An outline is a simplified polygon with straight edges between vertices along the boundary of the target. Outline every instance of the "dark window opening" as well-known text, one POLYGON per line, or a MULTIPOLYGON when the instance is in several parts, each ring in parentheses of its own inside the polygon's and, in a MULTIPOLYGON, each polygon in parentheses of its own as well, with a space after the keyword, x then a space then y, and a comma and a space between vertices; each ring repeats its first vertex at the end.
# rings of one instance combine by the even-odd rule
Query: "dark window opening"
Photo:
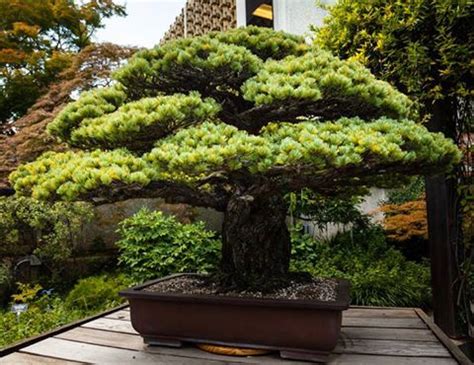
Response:
POLYGON ((246 13, 247 25, 253 25, 265 27, 273 28, 273 0, 246 0, 246 13))

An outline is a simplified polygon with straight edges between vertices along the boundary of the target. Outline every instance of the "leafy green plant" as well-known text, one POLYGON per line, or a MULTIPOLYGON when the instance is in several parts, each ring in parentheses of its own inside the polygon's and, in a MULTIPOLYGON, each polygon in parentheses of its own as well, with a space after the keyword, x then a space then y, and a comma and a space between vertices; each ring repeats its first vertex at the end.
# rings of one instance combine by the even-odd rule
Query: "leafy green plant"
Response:
POLYGON ((116 306, 122 302, 121 298, 118 296, 118 292, 131 284, 131 280, 122 274, 117 276, 107 276, 103 275, 90 277, 80 280, 68 294, 65 299, 65 306, 67 309, 74 310, 88 311, 95 310, 104 309, 116 306))
POLYGON ((127 270, 135 280, 140 282, 173 273, 186 272, 209 272, 217 266, 219 258, 220 242, 216 237, 215 233, 205 229, 204 223, 200 222, 189 224, 183 224, 179 222, 172 216, 168 216, 159 211, 151 211, 143 209, 136 214, 120 223, 119 231, 121 238, 117 243, 120 250, 119 264, 127 270))
POLYGON ((363 305, 396 306, 423 306, 428 304, 430 300, 430 280, 429 267, 425 264, 421 264, 409 261, 397 250, 388 246, 381 227, 372 227, 339 234, 329 243, 318 242, 311 237, 303 234, 298 230, 292 230, 292 247, 293 253, 292 269, 299 271, 307 271, 316 276, 345 278, 351 281, 352 304, 363 305))

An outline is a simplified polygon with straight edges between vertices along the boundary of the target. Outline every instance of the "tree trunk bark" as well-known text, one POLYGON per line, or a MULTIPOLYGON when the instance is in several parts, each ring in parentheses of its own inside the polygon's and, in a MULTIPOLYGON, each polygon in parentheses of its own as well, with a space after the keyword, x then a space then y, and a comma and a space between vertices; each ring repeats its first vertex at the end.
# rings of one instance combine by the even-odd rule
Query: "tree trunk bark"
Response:
POLYGON ((228 287, 248 288, 257 287, 265 289, 270 288, 285 279, 288 273, 291 247, 289 232, 285 222, 287 207, 281 195, 262 196, 245 193, 233 196, 229 202, 224 216, 221 273, 224 280, 223 284, 228 287))

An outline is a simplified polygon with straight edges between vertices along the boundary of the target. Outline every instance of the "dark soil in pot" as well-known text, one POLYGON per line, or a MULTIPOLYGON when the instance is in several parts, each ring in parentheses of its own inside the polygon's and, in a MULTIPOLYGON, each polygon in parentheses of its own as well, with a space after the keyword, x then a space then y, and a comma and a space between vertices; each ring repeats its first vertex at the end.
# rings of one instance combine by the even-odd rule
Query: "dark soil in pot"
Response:
POLYGON ((299 276, 290 279, 282 286, 268 290, 263 291, 255 290, 248 290, 224 289, 211 279, 205 276, 189 275, 185 275, 173 277, 165 281, 161 281, 143 288, 144 291, 159 293, 177 294, 198 295, 210 295, 249 298, 310 300, 314 300, 330 302, 336 300, 338 280, 333 279, 311 278, 299 276))

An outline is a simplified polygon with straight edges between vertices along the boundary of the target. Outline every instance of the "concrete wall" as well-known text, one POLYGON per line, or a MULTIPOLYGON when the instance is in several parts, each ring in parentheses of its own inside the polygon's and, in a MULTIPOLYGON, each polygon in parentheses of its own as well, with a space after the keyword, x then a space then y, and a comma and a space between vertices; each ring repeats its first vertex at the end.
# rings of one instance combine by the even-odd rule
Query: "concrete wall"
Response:
MULTIPOLYGON (((290 33, 301 35, 309 36, 310 30, 310 25, 314 25, 318 26, 322 24, 323 19, 326 14, 324 10, 317 8, 315 0, 273 0, 274 8, 274 30, 283 30, 290 33)), ((327 1, 324 3, 329 3, 332 1, 327 1)))

